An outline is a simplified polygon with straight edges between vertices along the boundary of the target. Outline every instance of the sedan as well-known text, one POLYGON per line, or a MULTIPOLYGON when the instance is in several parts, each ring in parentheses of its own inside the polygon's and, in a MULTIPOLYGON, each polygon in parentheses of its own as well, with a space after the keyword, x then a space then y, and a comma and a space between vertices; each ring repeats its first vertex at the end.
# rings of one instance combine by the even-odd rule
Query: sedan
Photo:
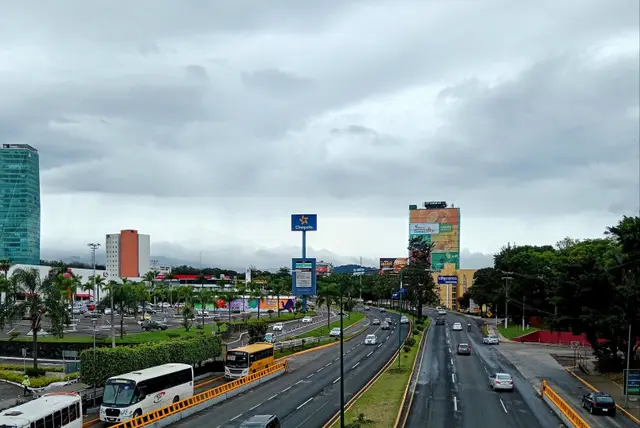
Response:
POLYGON ((507 390, 512 391, 514 387, 513 382, 511 375, 504 373, 496 373, 489 376, 489 385, 494 391, 499 390, 507 390))
POLYGON ((610 394, 603 392, 592 392, 583 396, 582 401, 582 407, 589 411, 591 414, 600 413, 615 417, 616 411, 616 405, 614 400, 610 394))
POLYGON ((377 338, 375 334, 370 334, 366 336, 364 343, 366 345, 375 345, 377 342, 377 338))
POLYGON ((400 321, 401 324, 408 324, 409 322, 409 321, 408 317, 404 316, 401 316, 400 321))
POLYGON ((275 323, 272 328, 274 332, 275 331, 283 331, 284 325, 283 327, 283 323, 275 323))
POLYGON ((341 329, 338 327, 331 329, 329 336, 332 337, 339 337, 341 334, 341 329))
POLYGON ((436 321, 436 325, 444 325, 445 323, 445 319, 443 318, 437 318, 436 321))
POLYGON ((446 310, 444 310, 440 309, 439 311, 438 309, 438 315, 445 315, 447 314, 446 310))
POLYGON ((383 330, 388 330, 390 329, 390 325, 386 321, 382 323, 381 328, 383 330))
POLYGON ((460 331, 462 330, 462 326, 461 323, 457 322, 453 324, 452 329, 452 330, 456 331, 460 331))
POLYGON ((493 335, 491 335, 483 337, 482 342, 484 344, 492 345, 493 344, 498 345, 499 343, 499 339, 497 336, 493 335))
POLYGON ((302 323, 312 323, 313 321, 312 317, 310 316, 306 316, 302 319, 302 323))
POLYGON ((465 343, 460 343, 457 347, 457 354, 460 355, 470 355, 471 353, 471 347, 469 344, 465 343))
POLYGON ((276 337, 274 333, 266 333, 264 339, 265 342, 269 343, 273 343, 276 341, 276 337))
POLYGON ((373 318, 372 325, 380 325, 380 320, 376 318, 374 320, 373 318))

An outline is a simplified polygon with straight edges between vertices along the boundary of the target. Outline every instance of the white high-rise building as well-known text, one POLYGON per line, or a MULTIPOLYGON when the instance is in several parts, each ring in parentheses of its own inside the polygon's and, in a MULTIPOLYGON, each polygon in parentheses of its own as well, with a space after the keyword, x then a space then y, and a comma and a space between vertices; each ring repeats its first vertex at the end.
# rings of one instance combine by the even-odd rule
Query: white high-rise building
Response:
POLYGON ((137 230, 123 230, 119 233, 111 234, 106 234, 106 270, 110 279, 119 278, 140 278, 151 269, 150 256, 150 235, 139 234, 137 230))

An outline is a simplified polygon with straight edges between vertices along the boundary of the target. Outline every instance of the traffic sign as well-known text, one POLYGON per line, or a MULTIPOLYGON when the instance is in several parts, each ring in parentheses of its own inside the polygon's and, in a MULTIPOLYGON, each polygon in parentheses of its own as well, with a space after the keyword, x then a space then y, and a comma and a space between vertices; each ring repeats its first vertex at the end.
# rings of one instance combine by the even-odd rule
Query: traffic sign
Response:
POLYGON ((625 370, 626 376, 626 395, 640 395, 640 370, 634 369, 625 370))
POLYGON ((578 341, 572 341, 571 344, 571 349, 573 349, 575 350, 580 348, 580 342, 578 341))

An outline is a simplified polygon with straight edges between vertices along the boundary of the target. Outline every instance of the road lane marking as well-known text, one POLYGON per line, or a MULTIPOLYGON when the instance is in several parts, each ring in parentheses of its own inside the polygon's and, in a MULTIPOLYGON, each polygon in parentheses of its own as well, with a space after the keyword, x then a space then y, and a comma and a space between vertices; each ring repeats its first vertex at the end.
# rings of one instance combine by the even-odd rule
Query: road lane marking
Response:
POLYGON ((316 371, 319 372, 323 370, 325 368, 323 367, 320 368, 316 371))
POLYGON ((381 344, 380 344, 376 347, 379 348, 383 345, 381 344))
POLYGON ((366 356, 367 357, 371 356, 372 355, 374 351, 369 352, 366 356))
POLYGON ((457 399, 458 398, 454 396, 453 398, 454 410, 454 411, 458 411, 457 399))
POLYGON ((267 401, 269 401, 277 397, 279 395, 277 394, 274 395, 270 397, 269 397, 267 401))
POLYGON ((455 383, 455 373, 453 373, 451 374, 452 378, 452 382, 455 383))
POLYGON ((280 393, 283 393, 291 389, 292 387, 290 386, 286 388, 281 391, 280 393))
POLYGON ((335 358, 334 361, 339 361, 339 357, 337 358, 335 358))
POLYGON ((301 380, 297 382, 293 385, 297 385, 303 382, 303 380, 301 380))
POLYGON ((308 379, 314 376, 315 373, 313 373, 309 375, 306 377, 308 379))
POLYGON ((230 419, 229 422, 231 422, 241 417, 243 415, 241 414, 238 415, 230 419))
POLYGON ((361 362, 357 362, 352 368, 352 370, 356 368, 360 363, 361 362))
POLYGON ((333 381, 333 384, 337 383, 340 379, 340 377, 339 377, 333 381))
POLYGON ((500 402, 503 408, 505 413, 509 413, 508 412, 504 403, 501 398, 500 401, 500 402))
POLYGON ((310 398, 296 408, 296 410, 299 410, 300 409, 308 403, 313 400, 313 397, 310 398))
POLYGON ((329 363, 325 365, 325 367, 329 367, 332 363, 333 362, 329 362, 329 363))

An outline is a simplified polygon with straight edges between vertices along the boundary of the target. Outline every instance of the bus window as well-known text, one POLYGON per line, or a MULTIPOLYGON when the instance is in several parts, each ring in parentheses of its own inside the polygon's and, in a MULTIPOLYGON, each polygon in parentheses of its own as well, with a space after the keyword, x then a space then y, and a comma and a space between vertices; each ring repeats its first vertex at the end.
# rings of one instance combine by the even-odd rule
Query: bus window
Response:
POLYGON ((61 428, 62 424, 61 419, 61 412, 59 411, 55 411, 53 414, 53 428, 61 428))

